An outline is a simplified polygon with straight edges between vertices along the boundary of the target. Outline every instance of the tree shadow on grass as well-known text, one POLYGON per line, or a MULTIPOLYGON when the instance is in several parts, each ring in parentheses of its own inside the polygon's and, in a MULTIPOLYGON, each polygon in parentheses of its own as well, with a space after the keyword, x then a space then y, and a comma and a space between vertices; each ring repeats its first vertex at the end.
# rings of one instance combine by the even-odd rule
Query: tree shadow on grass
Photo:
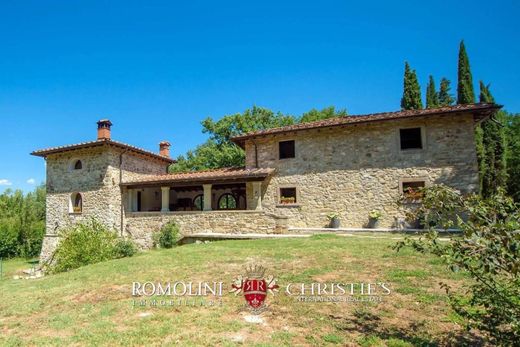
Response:
MULTIPOLYGON (((341 317, 341 321, 336 324, 336 329, 348 332, 357 332, 367 336, 374 336, 384 341, 392 339, 397 339, 411 344, 415 346, 429 347, 432 346, 484 346, 485 342, 481 337, 467 331, 451 331, 444 336, 436 337, 429 336, 426 332, 427 328, 424 322, 412 322, 406 327, 386 326, 380 317, 364 310, 359 310, 354 313, 354 318, 345 318, 341 317)), ((330 317, 337 319, 338 317, 330 317)))

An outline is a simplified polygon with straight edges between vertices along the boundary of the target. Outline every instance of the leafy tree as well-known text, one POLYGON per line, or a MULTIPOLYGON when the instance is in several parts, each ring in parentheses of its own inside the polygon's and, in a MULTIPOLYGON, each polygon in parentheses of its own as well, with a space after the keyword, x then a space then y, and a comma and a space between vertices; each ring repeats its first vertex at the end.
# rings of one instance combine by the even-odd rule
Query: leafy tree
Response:
MULTIPOLYGON (((484 122, 476 132, 477 151, 479 162, 479 167, 481 183, 481 192, 485 198, 497 193, 499 188, 506 188, 507 182, 506 157, 506 150, 507 146, 506 137, 506 115, 502 110, 490 119, 484 122)), ((495 101, 490 91, 489 86, 480 81, 480 95, 479 100, 483 103, 494 103, 495 101)))
POLYGON ((434 79, 432 75, 430 75, 429 78, 429 84, 427 85, 426 98, 426 108, 434 108, 439 106, 439 94, 436 92, 434 79))
POLYGON ((447 78, 442 78, 440 83, 440 87, 438 97, 440 106, 448 106, 453 104, 454 100, 451 94, 450 93, 450 82, 447 78))
POLYGON ((458 74, 457 97, 457 104, 467 104, 475 102, 475 98, 473 88, 473 84, 472 77, 469 60, 463 40, 460 43, 458 63, 458 74))
POLYGON ((313 109, 299 117, 274 112, 265 108, 255 106, 241 113, 227 115, 216 121, 211 118, 207 118, 202 122, 203 132, 210 135, 209 139, 204 143, 196 147, 195 150, 188 151, 185 156, 178 156, 176 164, 170 166, 170 172, 184 172, 188 171, 212 169, 224 167, 237 167, 244 166, 245 162, 245 154, 243 150, 230 141, 231 138, 244 133, 295 124, 301 122, 307 122, 348 115, 346 110, 337 110, 332 106, 319 110, 313 109))
POLYGON ((508 142, 508 146, 506 156, 508 178, 507 189, 508 193, 518 202, 520 202, 520 114, 506 114, 506 130, 508 142))
POLYGON ((407 238, 395 246, 398 250, 402 247, 409 246, 419 252, 432 254, 443 260, 452 272, 462 271, 473 280, 467 287, 453 290, 448 284, 442 284, 446 291, 452 308, 465 320, 468 328, 476 328, 487 334, 495 345, 517 345, 520 337, 520 206, 515 204, 512 199, 505 196, 502 189, 488 199, 475 195, 464 196, 450 188, 443 186, 433 186, 423 190, 424 196, 421 206, 414 212, 414 216, 423 216, 426 226, 434 226, 447 229, 456 226, 461 229, 463 234, 454 236, 447 242, 439 240, 439 234, 432 227, 426 236, 418 239, 407 238))
POLYGON ((407 61, 405 64, 404 78, 403 89, 403 95, 401 101, 401 107, 403 110, 418 109, 422 109, 423 107, 421 97, 420 85, 419 85, 416 73, 416 71, 411 69, 407 61))
POLYGON ((336 110, 334 106, 330 106, 321 110, 313 109, 307 112, 303 113, 303 115, 299 118, 298 123, 303 123, 322 120, 330 118, 346 116, 348 115, 346 109, 336 110))

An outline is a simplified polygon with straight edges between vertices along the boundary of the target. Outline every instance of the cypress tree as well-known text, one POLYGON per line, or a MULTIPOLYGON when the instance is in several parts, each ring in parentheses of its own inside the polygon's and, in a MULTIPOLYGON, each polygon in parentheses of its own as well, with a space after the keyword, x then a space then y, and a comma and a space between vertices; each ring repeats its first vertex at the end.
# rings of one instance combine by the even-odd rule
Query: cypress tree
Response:
MULTIPOLYGON (((506 154, 506 140, 505 117, 504 112, 499 111, 493 118, 486 121, 482 124, 480 132, 482 149, 481 158, 479 165, 481 180, 481 192, 484 197, 488 197, 497 192, 499 188, 505 188, 507 183, 506 154)), ((480 81, 480 92, 479 101, 483 103, 494 103, 495 101, 490 91, 489 86, 480 81)))
POLYGON ((475 102, 473 87, 472 76, 470 68, 469 58, 468 58, 463 39, 460 43, 458 62, 458 74, 457 97, 457 104, 467 104, 475 102))
POLYGON ((450 93, 450 82, 447 78, 442 78, 440 83, 440 87, 438 95, 439 103, 440 106, 448 106, 453 104, 454 100, 451 94, 450 93))
POLYGON ((430 75, 429 78, 429 84, 427 85, 426 96, 426 108, 434 108, 439 106, 439 96, 435 89, 435 83, 432 75, 430 75))
POLYGON ((404 110, 417 109, 421 109, 423 108, 422 104, 420 87, 415 70, 411 70, 408 62, 405 62, 404 82, 403 95, 401 101, 401 108, 404 110))

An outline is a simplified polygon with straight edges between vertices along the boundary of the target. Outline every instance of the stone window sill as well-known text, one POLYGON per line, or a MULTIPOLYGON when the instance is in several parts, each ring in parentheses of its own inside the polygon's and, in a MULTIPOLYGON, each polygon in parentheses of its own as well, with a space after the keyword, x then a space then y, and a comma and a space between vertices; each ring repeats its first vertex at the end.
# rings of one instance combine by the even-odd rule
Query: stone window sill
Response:
POLYGON ((276 207, 281 208, 292 208, 299 207, 302 205, 300 204, 297 203, 293 204, 277 204, 276 207))
POLYGON ((69 212, 69 215, 77 215, 75 216, 79 215, 82 215, 82 212, 69 212))

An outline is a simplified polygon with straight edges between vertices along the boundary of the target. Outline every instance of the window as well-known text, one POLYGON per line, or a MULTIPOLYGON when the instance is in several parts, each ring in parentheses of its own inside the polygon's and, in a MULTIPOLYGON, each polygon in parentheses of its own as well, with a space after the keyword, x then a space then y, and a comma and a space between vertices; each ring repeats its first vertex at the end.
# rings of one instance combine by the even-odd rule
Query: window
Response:
POLYGON ((282 204, 296 204, 297 202, 297 193, 296 188, 280 188, 280 199, 279 203, 282 204))
POLYGON ((218 201, 218 209, 236 209, 237 207, 237 202, 235 198, 232 194, 228 193, 222 194, 218 201))
POLYGON ((425 181, 403 181, 402 184, 402 194, 404 195, 405 199, 412 201, 419 201, 422 199, 423 195, 422 188, 426 187, 425 186, 425 181))
POLYGON ((289 141, 283 141, 279 142, 279 159, 295 158, 295 143, 294 139, 289 141))
POLYGON ((418 128, 414 128, 400 129, 400 144, 401 150, 412 149, 422 149, 422 138, 421 129, 419 126, 418 128))
POLYGON ((74 170, 81 170, 82 168, 82 162, 79 160, 77 160, 74 164, 74 170))
POLYGON ((71 196, 71 213, 82 213, 82 197, 81 193, 73 193, 71 196))
POLYGON ((203 194, 198 194, 193 200, 193 205, 195 208, 195 210, 198 210, 202 211, 203 209, 203 194))

